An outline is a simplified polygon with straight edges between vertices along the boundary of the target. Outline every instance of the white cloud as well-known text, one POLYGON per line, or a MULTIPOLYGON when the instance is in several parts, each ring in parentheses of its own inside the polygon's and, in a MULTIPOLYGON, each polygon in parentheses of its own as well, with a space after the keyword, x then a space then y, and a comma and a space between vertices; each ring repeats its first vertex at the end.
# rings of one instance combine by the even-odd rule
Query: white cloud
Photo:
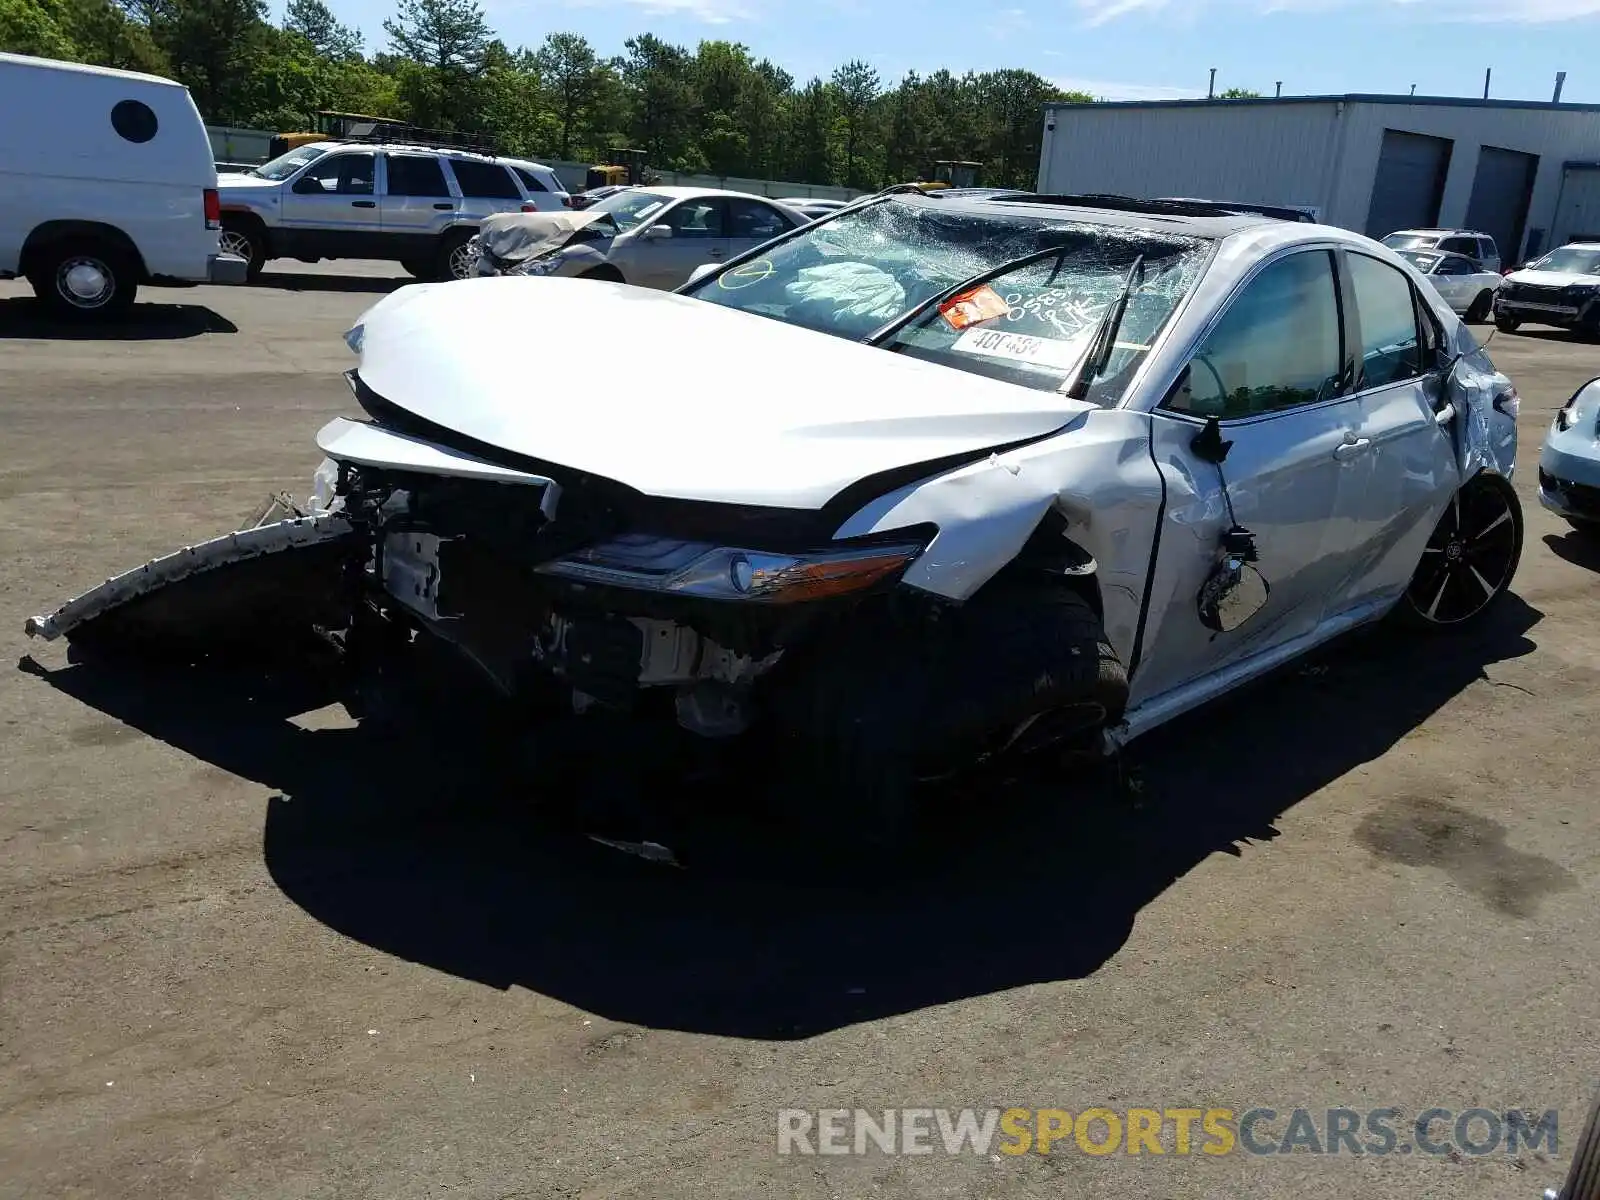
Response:
POLYGON ((1085 92, 1099 99, 1110 100, 1164 100, 1198 98, 1199 94, 1195 90, 1158 85, 1058 77, 1051 81, 1064 91, 1085 92))
POLYGON ((1159 14, 1166 17, 1193 18, 1206 9, 1232 7, 1263 14, 1271 14, 1361 7, 1374 9, 1395 6, 1418 9, 1425 5, 1428 19, 1435 22, 1517 23, 1524 24, 1552 23, 1600 16, 1600 0, 1454 0, 1442 5, 1430 0, 1073 0, 1090 28, 1105 25, 1129 16, 1159 14))
POLYGON ((684 17, 715 25, 752 19, 755 15, 751 6, 741 0, 562 0, 567 8, 611 7, 619 3, 648 15, 684 17))

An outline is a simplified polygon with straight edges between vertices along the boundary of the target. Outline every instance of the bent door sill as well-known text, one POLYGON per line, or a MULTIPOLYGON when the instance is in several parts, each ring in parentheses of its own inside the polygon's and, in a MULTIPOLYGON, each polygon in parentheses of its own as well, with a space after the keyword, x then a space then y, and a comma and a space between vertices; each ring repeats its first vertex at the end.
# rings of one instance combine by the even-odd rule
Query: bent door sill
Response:
POLYGON ((1125 745, 1137 737, 1235 688, 1300 657, 1324 642, 1380 617, 1393 606, 1396 597, 1386 596, 1367 601, 1323 621, 1315 630, 1149 699, 1129 712, 1122 723, 1107 732, 1108 744, 1113 747, 1125 745))

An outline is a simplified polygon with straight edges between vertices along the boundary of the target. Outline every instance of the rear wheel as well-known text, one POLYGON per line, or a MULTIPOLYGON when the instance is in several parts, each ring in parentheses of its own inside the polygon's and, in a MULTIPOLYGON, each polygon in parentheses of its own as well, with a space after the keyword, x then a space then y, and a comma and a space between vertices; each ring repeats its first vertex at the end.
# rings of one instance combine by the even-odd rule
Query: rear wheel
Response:
POLYGON ((1487 319, 1490 313, 1492 305, 1492 293, 1485 288, 1475 299, 1465 314, 1464 320, 1470 324, 1481 323, 1487 319))
POLYGON ((402 268, 411 276, 419 280, 428 280, 432 278, 434 273, 432 264, 424 260, 410 259, 401 261, 402 268))
POLYGON ((48 246, 32 255, 27 275, 37 297, 58 317, 74 320, 95 320, 124 314, 133 303, 138 285, 138 266, 132 255, 120 248, 94 239, 72 239, 48 246))
POLYGON ((435 262, 435 278, 442 280, 463 280, 472 276, 477 261, 469 246, 473 233, 468 230, 454 230, 442 238, 435 262))
POLYGON ((602 280, 620 283, 625 282, 624 276, 617 268, 608 264, 604 264, 582 272, 577 278, 584 279, 602 280))
POLYGON ((1498 474, 1481 473, 1466 483, 1454 496, 1430 538, 1401 603, 1400 612, 1412 625, 1429 628, 1462 627, 1482 617, 1509 588, 1520 558, 1524 533, 1520 504, 1510 483, 1498 474))

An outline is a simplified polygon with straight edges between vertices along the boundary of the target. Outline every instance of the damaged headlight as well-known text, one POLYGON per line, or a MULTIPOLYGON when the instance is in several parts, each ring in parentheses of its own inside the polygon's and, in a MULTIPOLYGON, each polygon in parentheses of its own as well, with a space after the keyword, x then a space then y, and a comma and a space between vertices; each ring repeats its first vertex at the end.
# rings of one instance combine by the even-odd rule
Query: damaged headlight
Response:
POLYGON ((675 543, 654 539, 627 538, 594 547, 539 566, 538 572, 583 582, 714 599, 783 604, 815 600, 862 591, 898 577, 925 548, 919 543, 881 543, 799 554, 782 554, 696 543, 675 543))

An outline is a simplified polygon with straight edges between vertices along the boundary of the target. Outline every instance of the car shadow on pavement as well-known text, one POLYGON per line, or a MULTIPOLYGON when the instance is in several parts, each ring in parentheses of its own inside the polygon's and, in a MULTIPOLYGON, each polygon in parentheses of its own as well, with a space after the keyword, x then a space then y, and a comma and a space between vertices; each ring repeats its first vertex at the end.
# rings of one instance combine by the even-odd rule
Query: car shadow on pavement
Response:
MULTIPOLYGON (((1214 852, 1242 856, 1278 836, 1274 821, 1303 798, 1385 751, 1498 663, 1530 653, 1539 613, 1512 595, 1484 627, 1449 638, 1413 638, 1382 630, 1351 636, 1291 669, 1142 738, 1128 754, 1134 786, 1126 790, 1050 772, 950 792, 928 817, 939 831, 925 861, 901 874, 870 870, 846 885, 751 808, 752 780, 679 786, 702 812, 674 843, 685 869, 644 860, 555 832, 537 818, 538 781, 505 770, 472 742, 385 741, 358 727, 306 730, 288 719, 329 699, 282 679, 232 687, 196 672, 149 687, 149 675, 87 663, 50 671, 26 657, 20 666, 64 692, 200 759, 276 790, 264 816, 264 863, 285 896, 328 927, 385 952, 500 989, 518 985, 618 1022, 736 1037, 790 1039, 1022 985, 1088 976, 1119 952, 1141 909, 1214 852)), ((820 795, 800 819, 848 839, 851 815, 820 795)))
POLYGON ((264 270, 253 282, 251 286, 277 288, 282 290, 357 293, 389 293, 401 287, 419 281, 409 276, 381 277, 264 270))
POLYGON ((1600 571, 1600 524, 1591 531, 1572 530, 1564 534, 1547 534, 1543 539, 1544 543, 1556 556, 1573 565, 1589 570, 1600 571))
POLYGON ((0 339, 23 339, 101 341, 176 340, 212 333, 238 333, 237 325, 209 308, 201 305, 152 302, 135 303, 123 316, 79 323, 55 318, 36 298, 24 296, 0 299, 0 339))

